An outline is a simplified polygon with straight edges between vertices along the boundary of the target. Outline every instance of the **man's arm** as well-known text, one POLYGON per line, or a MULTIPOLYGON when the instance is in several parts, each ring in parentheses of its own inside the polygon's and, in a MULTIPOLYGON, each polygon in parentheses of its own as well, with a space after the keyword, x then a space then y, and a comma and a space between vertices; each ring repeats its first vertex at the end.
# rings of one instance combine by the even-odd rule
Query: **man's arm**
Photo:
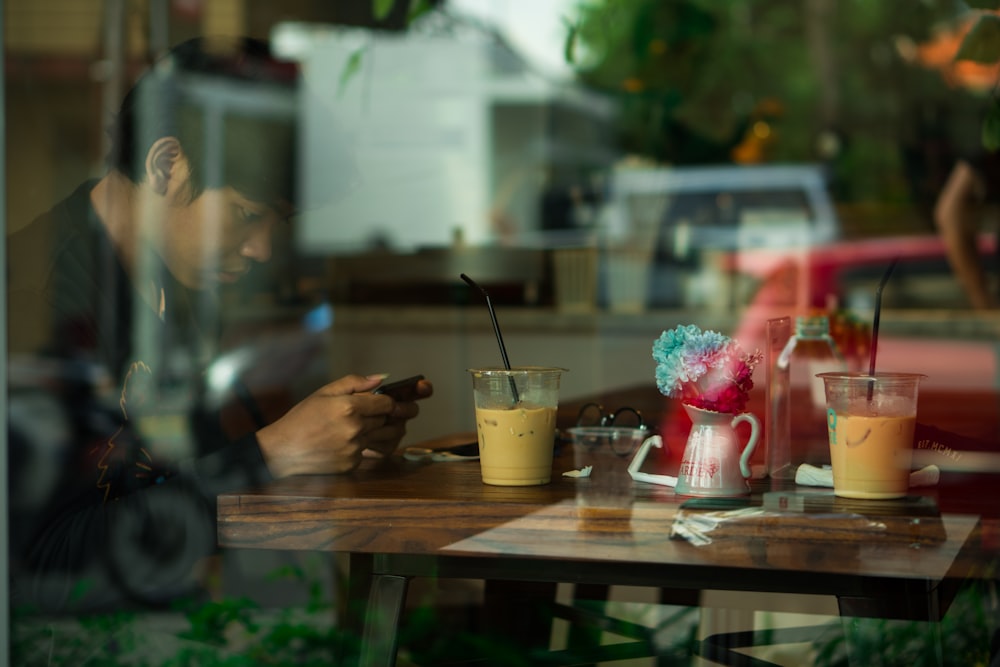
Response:
POLYGON ((953 169, 937 201, 934 213, 935 223, 944 242, 949 263, 975 309, 986 309, 1000 306, 997 297, 988 290, 986 274, 979 256, 976 239, 979 226, 984 185, 973 167, 967 161, 959 161, 953 169))

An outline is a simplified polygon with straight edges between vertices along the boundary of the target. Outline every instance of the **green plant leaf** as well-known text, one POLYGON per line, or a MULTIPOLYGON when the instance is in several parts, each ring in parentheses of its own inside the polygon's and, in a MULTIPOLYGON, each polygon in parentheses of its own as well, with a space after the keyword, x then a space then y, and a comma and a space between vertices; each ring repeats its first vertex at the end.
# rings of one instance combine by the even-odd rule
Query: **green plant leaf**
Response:
POLYGON ((955 57, 956 60, 967 60, 987 64, 991 64, 1000 60, 1000 16, 991 14, 981 16, 963 40, 961 45, 955 57))
POLYGON ((407 23, 411 23, 432 10, 433 6, 426 0, 411 0, 411 2, 407 18, 407 23))
POLYGON ((981 132, 983 147, 990 151, 995 151, 1000 150, 1000 101, 994 100, 992 105, 987 112, 982 125, 981 132))
POLYGON ((341 72, 338 84, 338 96, 341 95, 352 77, 360 70, 362 63, 365 47, 360 47, 350 54, 341 72))
POLYGON ((373 14, 375 19, 380 21, 386 18, 395 4, 395 0, 373 0, 373 14))
POLYGON ((1000 9, 1000 0, 965 0, 965 2, 971 9, 992 10, 1000 9))
POLYGON ((564 18, 563 20, 567 33, 564 48, 564 58, 566 63, 571 65, 575 63, 575 53, 578 31, 579 30, 577 25, 564 18))
POLYGON ((274 569, 267 574, 267 579, 271 581, 277 581, 287 579, 300 582, 305 582, 307 578, 306 574, 302 568, 296 565, 289 564, 274 569))
POLYGON ((77 581, 70 592, 69 599, 74 602, 79 602, 83 599, 94 585, 94 581, 89 579, 82 579, 77 581))

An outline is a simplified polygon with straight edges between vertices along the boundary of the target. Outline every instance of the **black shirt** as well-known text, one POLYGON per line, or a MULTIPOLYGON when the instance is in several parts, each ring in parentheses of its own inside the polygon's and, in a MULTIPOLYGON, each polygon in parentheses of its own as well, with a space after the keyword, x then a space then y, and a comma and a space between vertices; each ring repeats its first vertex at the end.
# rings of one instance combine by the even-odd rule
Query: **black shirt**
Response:
POLYGON ((120 606, 125 602, 164 603, 197 590, 191 566, 215 550, 215 496, 270 478, 254 434, 229 442, 216 416, 204 403, 204 369, 212 357, 215 337, 210 293, 191 292, 176 282, 154 256, 144 261, 146 299, 129 278, 89 200, 95 182, 86 183, 44 215, 8 237, 8 318, 10 335, 11 549, 12 603, 44 609, 100 609, 120 606), (37 424, 37 414, 51 415, 47 429, 37 424), (45 411, 20 410, 23 405, 45 405, 45 411), (164 308, 155 307, 161 294, 164 308))

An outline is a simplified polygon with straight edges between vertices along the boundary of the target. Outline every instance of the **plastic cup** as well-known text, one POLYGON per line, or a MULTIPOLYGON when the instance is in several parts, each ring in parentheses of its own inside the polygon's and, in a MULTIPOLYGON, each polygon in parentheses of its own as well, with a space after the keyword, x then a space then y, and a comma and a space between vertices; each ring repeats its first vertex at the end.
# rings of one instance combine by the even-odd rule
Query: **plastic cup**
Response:
POLYGON ((575 467, 578 471, 590 466, 590 476, 577 480, 577 500, 579 504, 589 506, 621 507, 631 505, 634 494, 633 481, 628 472, 628 467, 635 453, 649 433, 648 429, 614 426, 585 426, 566 429, 573 443, 575 467))
POLYGON ((916 420, 919 381, 927 376, 914 373, 877 373, 873 376, 863 373, 824 373, 817 375, 824 380, 834 492, 836 496, 859 499, 892 499, 907 496, 912 465, 913 440, 916 420))
POLYGON ((468 369, 472 376, 482 479, 485 484, 504 486, 525 486, 548 484, 551 478, 560 378, 565 369, 550 367, 515 367, 509 370, 502 368, 488 368, 468 369))

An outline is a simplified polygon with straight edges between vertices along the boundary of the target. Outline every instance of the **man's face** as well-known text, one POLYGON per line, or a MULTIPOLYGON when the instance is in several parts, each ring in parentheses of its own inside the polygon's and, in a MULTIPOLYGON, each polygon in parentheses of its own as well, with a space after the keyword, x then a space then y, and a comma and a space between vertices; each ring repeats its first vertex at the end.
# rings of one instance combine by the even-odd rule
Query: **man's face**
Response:
POLYGON ((168 200, 162 240, 162 257, 167 267, 179 282, 192 289, 206 289, 217 285, 236 282, 249 271, 252 262, 265 262, 270 259, 272 250, 271 235, 275 226, 292 213, 290 209, 278 211, 275 207, 252 200, 229 187, 218 189, 207 189, 195 198, 176 198, 168 200))

